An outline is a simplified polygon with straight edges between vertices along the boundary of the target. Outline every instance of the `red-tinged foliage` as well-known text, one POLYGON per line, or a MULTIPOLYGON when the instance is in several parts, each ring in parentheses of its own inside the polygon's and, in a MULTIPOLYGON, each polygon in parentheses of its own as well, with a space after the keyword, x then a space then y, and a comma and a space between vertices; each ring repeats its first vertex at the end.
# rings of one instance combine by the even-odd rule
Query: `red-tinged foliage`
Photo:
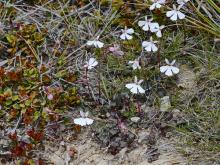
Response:
POLYGON ((24 89, 19 89, 18 94, 19 92, 19 96, 23 99, 23 98, 27 98, 27 91, 23 90, 24 89))
POLYGON ((14 133, 11 133, 7 136, 13 141, 17 141, 17 133, 15 131, 14 133))
POLYGON ((36 131, 33 129, 27 131, 27 135, 29 136, 36 141, 38 141, 38 142, 42 140, 44 136, 44 135, 43 131, 36 131))
POLYGON ((74 125, 73 129, 77 134, 81 132, 81 126, 79 125, 74 125))
POLYGON ((48 117, 50 121, 58 121, 59 119, 59 115, 58 115, 54 113, 55 114, 48 114, 48 117))
POLYGON ((34 111, 33 108, 28 108, 30 109, 27 109, 23 116, 23 120, 24 124, 26 124, 27 125, 32 123, 33 121, 33 115, 34 111))
POLYGON ((7 77, 8 77, 10 81, 17 81, 21 80, 21 71, 17 70, 19 71, 13 71, 7 72, 7 77))
POLYGON ((0 96, 0 103, 3 103, 6 99, 6 98, 2 93, 0 96))
POLYGON ((23 147, 20 145, 15 146, 13 149, 11 149, 12 156, 15 157, 20 156, 24 156, 25 155, 25 151, 23 147))
POLYGON ((33 117, 26 114, 24 114, 23 119, 23 123, 26 125, 28 125, 32 123, 33 119, 33 117))
POLYGON ((23 165, 30 165, 29 160, 27 158, 23 163, 23 165))
POLYGON ((43 160, 40 158, 39 158, 36 163, 39 165, 44 165, 45 164, 43 160))
POLYGON ((0 78, 4 78, 3 77, 5 73, 5 69, 2 67, 0 67, 0 78))
POLYGON ((33 149, 33 144, 29 143, 31 144, 26 143, 28 144, 25 144, 25 147, 27 151, 29 151, 33 149))
POLYGON ((34 163, 36 165, 45 165, 44 161, 41 159, 36 160, 34 161, 31 159, 27 159, 21 164, 24 165, 32 165, 34 163), (31 163, 30 164, 30 162, 31 162, 31 163))
POLYGON ((19 112, 15 109, 11 109, 9 113, 11 118, 13 119, 17 117, 18 113, 19 112))

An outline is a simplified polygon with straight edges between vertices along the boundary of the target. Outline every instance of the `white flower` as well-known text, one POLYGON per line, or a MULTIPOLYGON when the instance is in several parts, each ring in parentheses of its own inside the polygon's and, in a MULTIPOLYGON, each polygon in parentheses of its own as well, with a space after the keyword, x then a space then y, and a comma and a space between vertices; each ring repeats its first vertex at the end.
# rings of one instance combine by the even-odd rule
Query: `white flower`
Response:
POLYGON ((135 31, 131 28, 127 29, 127 27, 124 28, 126 29, 121 29, 122 33, 120 36, 120 38, 123 40, 127 40, 125 39, 130 40, 133 38, 131 34, 135 33, 133 32, 135 31))
POLYGON ((81 111, 80 112, 81 117, 79 118, 74 119, 74 123, 81 126, 91 125, 94 121, 94 120, 87 117, 88 116, 88 112, 86 113, 85 113, 81 111))
POLYGON ((135 94, 142 93, 140 94, 145 93, 145 90, 139 85, 144 81, 142 80, 137 81, 137 77, 135 75, 134 83, 132 83, 126 84, 126 88, 127 88, 133 93, 135 94))
POLYGON ((144 41, 143 40, 142 45, 147 52, 152 52, 150 51, 156 52, 158 49, 155 43, 159 42, 157 41, 153 41, 152 38, 151 36, 150 41, 144 41))
POLYGON ((179 5, 183 5, 189 1, 190 0, 177 0, 177 2, 179 5))
POLYGON ((156 26, 153 30, 152 28, 152 32, 155 32, 157 37, 160 37, 158 38, 162 37, 162 32, 160 31, 166 27, 164 25, 160 26, 159 27, 159 23, 158 26, 156 26))
POLYGON ((88 43, 85 43, 89 46, 93 46, 92 45, 97 48, 102 48, 104 45, 104 43, 103 43, 98 40, 99 39, 99 35, 95 40, 90 40, 86 42, 88 43))
POLYGON ((160 72, 165 73, 165 75, 170 76, 168 77, 175 75, 173 74, 178 74, 179 72, 179 68, 178 68, 174 66, 172 65, 174 65, 176 61, 174 60, 170 63, 166 58, 165 61, 167 65, 165 66, 161 66, 160 68, 160 72))
POLYGON ((165 0, 150 0, 154 2, 150 7, 150 10, 154 10, 156 7, 157 9, 160 8, 164 3, 165 5, 165 0))
POLYGON ((139 59, 135 59, 134 61, 129 61, 128 64, 132 64, 132 66, 133 70, 140 69, 141 69, 141 66, 139 64, 139 59))
POLYGON ((179 11, 181 9, 182 5, 179 5, 177 9, 175 5, 173 5, 173 10, 167 12, 166 15, 168 18, 169 16, 172 21, 176 21, 178 19, 184 19, 185 18, 185 14, 183 14, 183 13, 179 11))
POLYGON ((85 63, 87 64, 83 66, 87 68, 89 69, 89 70, 93 68, 98 65, 98 61, 94 58, 90 58, 88 62, 85 63))
POLYGON ((150 30, 151 32, 155 32, 155 29, 156 31, 159 27, 159 24, 156 22, 154 22, 150 24, 150 30))
POLYGON ((150 19, 147 18, 147 16, 145 16, 145 20, 143 21, 139 21, 138 24, 141 28, 142 27, 143 30, 146 31, 150 30, 150 28, 152 25, 152 23, 151 23, 153 19, 152 18, 150 19))

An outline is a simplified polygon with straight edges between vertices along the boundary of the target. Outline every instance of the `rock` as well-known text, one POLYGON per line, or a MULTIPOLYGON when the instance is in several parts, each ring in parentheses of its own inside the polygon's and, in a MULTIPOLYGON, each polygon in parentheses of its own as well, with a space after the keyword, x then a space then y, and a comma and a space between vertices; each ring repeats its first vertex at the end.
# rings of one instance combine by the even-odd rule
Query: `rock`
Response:
POLYGON ((161 98, 160 101, 160 111, 165 112, 166 111, 171 107, 170 98, 169 96, 165 96, 161 98))
POLYGON ((173 123, 171 124, 177 125, 181 124, 186 123, 186 122, 183 115, 180 110, 176 109, 173 109, 172 111, 173 115, 172 113, 173 118, 172 119, 173 123))
POLYGON ((131 121, 136 123, 140 121, 140 117, 131 117, 131 119, 130 117, 131 121))
POLYGON ((177 86, 188 90, 195 88, 196 84, 196 74, 186 65, 182 65, 180 68, 181 72, 178 75, 178 79, 177 86))
POLYGON ((142 131, 138 133, 138 143, 143 143, 147 142, 148 137, 150 133, 149 131, 142 131))
POLYGON ((100 163, 99 161, 97 165, 109 165, 109 161, 107 160, 101 160, 100 163))
POLYGON ((65 161, 55 153, 51 156, 50 157, 51 162, 55 164, 56 165, 65 165, 65 161))
POLYGON ((151 111, 155 111, 155 108, 153 107, 151 107, 145 104, 144 103, 141 107, 141 110, 145 113, 147 113, 151 111))
POLYGON ((121 141, 119 143, 121 148, 123 148, 127 146, 127 142, 121 141))

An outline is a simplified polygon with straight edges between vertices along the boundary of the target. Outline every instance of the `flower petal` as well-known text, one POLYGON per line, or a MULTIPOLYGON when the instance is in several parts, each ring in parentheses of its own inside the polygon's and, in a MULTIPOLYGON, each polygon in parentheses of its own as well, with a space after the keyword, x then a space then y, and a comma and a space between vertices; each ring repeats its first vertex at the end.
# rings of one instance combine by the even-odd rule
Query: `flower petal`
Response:
POLYGON ((147 22, 142 28, 144 31, 148 31, 149 30, 149 26, 147 22))
POLYGON ((136 84, 132 89, 130 89, 131 92, 135 94, 139 93, 138 92, 138 88, 136 84))
POLYGON ((94 41, 87 41, 87 43, 86 44, 90 46, 94 44, 94 41))
POLYGON ((149 46, 145 47, 145 49, 147 52, 151 52, 152 48, 151 45, 147 45, 149 46))
POLYGON ((162 36, 162 34, 160 30, 156 33, 156 36, 159 38, 163 37, 162 36))
POLYGON ((169 77, 173 75, 173 72, 172 72, 170 67, 166 70, 165 75, 169 76, 169 77))
POLYGON ((169 66, 161 66, 160 68, 160 72, 165 73, 169 68, 169 66))
POLYGON ((146 21, 139 21, 138 24, 138 26, 142 27, 143 26, 146 24, 146 21))
POLYGON ((93 68, 97 65, 98 65, 98 60, 97 62, 95 58, 90 58, 88 64, 88 69, 92 69, 93 68))
POLYGON ((91 125, 94 121, 95 120, 88 118, 86 118, 84 119, 87 125, 91 125))
POLYGON ((161 4, 160 3, 156 3, 156 8, 160 8, 161 6, 161 4))
POLYGON ((163 4, 167 1, 165 0, 158 0, 158 3, 163 4))
POLYGON ((169 18, 173 21, 176 21, 178 17, 176 16, 178 16, 176 12, 175 14, 172 14, 174 15, 169 18))
POLYGON ((170 65, 174 65, 176 61, 177 60, 173 60, 170 65))
POLYGON ((131 89, 137 84, 134 83, 128 83, 130 84, 126 84, 126 88, 131 89))
POLYGON ((160 28, 158 23, 151 23, 150 26, 150 30, 151 32, 155 32, 159 30, 159 28, 160 28))
POLYGON ((177 14, 179 18, 180 19, 184 19, 185 18, 185 14, 181 13, 183 12, 178 11, 177 14))
POLYGON ((150 42, 146 41, 143 41, 142 43, 142 47, 145 47, 149 46, 150 42))
POLYGON ((120 35, 120 38, 123 40, 127 39, 126 38, 126 34, 124 33, 120 35))
POLYGON ((94 67, 99 64, 98 63, 97 61, 96 61, 94 61, 91 66, 94 67))
POLYGON ((150 7, 149 9, 152 10, 154 10, 156 6, 156 3, 153 3, 150 7))
POLYGON ((172 66, 171 65, 171 69, 174 74, 178 74, 179 72, 179 68, 172 66))
POLYGON ((151 44, 153 45, 151 47, 153 52, 156 52, 158 49, 155 44, 151 44))
POLYGON ((85 117, 85 113, 84 112, 80 110, 80 115, 81 117, 85 117))
POLYGON ((88 65, 92 65, 96 60, 95 58, 90 58, 88 64, 88 65))
POLYGON ((85 126, 86 125, 86 121, 85 118, 76 118, 75 120, 74 118, 74 123, 81 126, 85 126))
POLYGON ((167 17, 170 17, 175 14, 176 11, 174 10, 170 11, 169 10, 166 14, 167 17))
POLYGON ((142 94, 143 93, 145 93, 145 90, 139 85, 137 86, 138 92, 142 94))
POLYGON ((133 37, 131 35, 127 34, 125 34, 125 37, 129 40, 131 40, 133 37))
POLYGON ((139 79, 138 84, 140 84, 144 81, 142 80, 140 80, 139 79))
POLYGON ((96 44, 98 48, 102 48, 104 45, 105 44, 99 41, 96 41, 96 44))
POLYGON ((127 28, 127 33, 130 34, 134 33, 134 29, 133 28, 129 28, 128 30, 127 28))
POLYGON ((168 59, 166 58, 165 60, 166 64, 171 65, 168 59))

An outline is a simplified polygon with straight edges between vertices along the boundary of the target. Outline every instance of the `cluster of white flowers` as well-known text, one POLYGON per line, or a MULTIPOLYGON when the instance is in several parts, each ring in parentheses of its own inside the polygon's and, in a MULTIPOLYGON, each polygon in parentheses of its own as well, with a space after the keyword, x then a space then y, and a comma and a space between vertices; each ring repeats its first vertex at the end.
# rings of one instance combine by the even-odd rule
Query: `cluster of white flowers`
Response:
MULTIPOLYGON (((143 20, 138 21, 138 26, 142 28, 143 31, 153 33, 159 38, 163 37, 162 36, 162 30, 166 27, 163 25, 160 26, 157 22, 153 22, 153 18, 149 18, 148 16, 145 16, 143 20)), ((166 16, 172 21, 177 21, 179 18, 180 20, 185 18, 185 14, 180 11, 182 8, 189 0, 176 0, 177 5, 179 6, 173 5, 172 9, 166 12, 166 16)), ((179 69, 176 67, 172 65, 176 64, 174 59, 171 63, 166 59, 165 58, 166 65, 160 67, 160 72, 165 73, 166 76, 172 76, 175 74, 179 73, 179 69)), ((144 81, 142 80, 138 81, 136 75, 135 78, 134 83, 130 83, 125 85, 125 87, 129 89, 133 94, 141 94, 145 93, 145 90, 139 85, 144 81)), ((142 42, 142 46, 146 52, 157 52, 158 50, 158 46, 157 48, 158 41, 153 40, 153 39, 152 35, 148 41, 144 41, 142 42)), ((133 36, 131 35, 135 34, 135 32, 133 28, 129 28, 125 26, 125 28, 121 29, 121 33, 119 37, 122 40, 132 40, 133 36)), ((154 10, 159 9, 166 4, 166 0, 150 0, 153 2, 150 6, 149 10, 154 10)), ((103 42, 99 41, 99 36, 93 40, 89 40, 86 44, 89 46, 93 46, 96 48, 101 48, 105 45, 104 44, 103 42)), ((98 61, 94 58, 90 58, 84 67, 88 69, 88 70, 92 69, 96 66, 98 65, 98 61)), ((140 62, 139 64, 140 59, 139 57, 135 59, 133 60, 135 61, 130 61, 127 63, 132 66, 133 70, 140 69, 141 69, 140 62)), ((120 50, 120 49, 119 45, 114 45, 114 47, 110 47, 109 50, 112 53, 116 55, 124 55, 124 52, 120 50)), ((94 121, 88 120, 90 119, 83 117, 85 118, 80 118, 73 121, 76 123, 84 123, 79 125, 89 125, 94 121)))

